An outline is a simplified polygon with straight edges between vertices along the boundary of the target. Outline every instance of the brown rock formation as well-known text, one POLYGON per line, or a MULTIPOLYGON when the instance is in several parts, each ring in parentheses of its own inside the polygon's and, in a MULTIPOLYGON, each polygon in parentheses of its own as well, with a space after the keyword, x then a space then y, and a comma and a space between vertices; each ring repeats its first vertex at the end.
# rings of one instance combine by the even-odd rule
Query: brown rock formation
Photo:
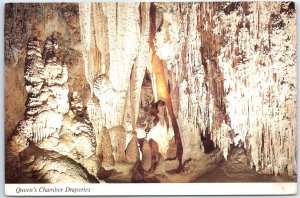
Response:
POLYGON ((133 132, 132 136, 133 135, 132 139, 129 143, 127 147, 125 152, 126 158, 126 162, 130 163, 134 163, 139 162, 140 159, 138 145, 138 141, 136 132, 133 132))
POLYGON ((114 159, 113 153, 111 140, 110 135, 107 129, 104 127, 102 130, 102 141, 101 145, 102 153, 101 151, 102 157, 102 166, 106 167, 113 166, 115 162, 114 159))
POLYGON ((149 142, 147 140, 143 140, 141 146, 141 150, 142 156, 141 165, 143 169, 143 170, 148 171, 151 169, 152 163, 152 159, 151 148, 149 142))

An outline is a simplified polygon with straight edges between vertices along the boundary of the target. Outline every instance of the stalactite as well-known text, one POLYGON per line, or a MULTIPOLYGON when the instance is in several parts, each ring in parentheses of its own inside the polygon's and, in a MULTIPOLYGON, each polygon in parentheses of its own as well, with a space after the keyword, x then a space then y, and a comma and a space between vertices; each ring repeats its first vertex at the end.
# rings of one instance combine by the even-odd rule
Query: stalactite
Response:
POLYGON ((136 61, 132 69, 132 76, 131 80, 132 84, 132 92, 130 100, 132 104, 133 110, 132 115, 133 113, 133 127, 135 130, 135 124, 137 120, 140 101, 141 90, 145 72, 146 71, 146 67, 150 64, 149 56, 150 52, 149 41, 150 20, 149 16, 150 4, 148 3, 141 3, 140 6, 140 19, 141 17, 140 24, 140 37, 139 50, 136 61))
POLYGON ((237 36, 239 43, 235 43, 239 48, 240 54, 235 55, 231 55, 231 59, 226 59, 225 55, 232 44, 225 45, 219 56, 219 61, 223 71, 224 75, 225 92, 228 92, 227 99, 227 110, 231 118, 231 126, 237 135, 234 140, 235 144, 242 142, 246 142, 245 147, 251 150, 252 165, 268 173, 283 174, 286 168, 290 176, 295 172, 295 114, 294 105, 296 100, 295 95, 295 87, 296 77, 291 73, 295 72, 295 48, 286 46, 295 46, 295 20, 294 16, 284 12, 280 12, 285 3, 266 4, 256 3, 249 4, 251 14, 240 16, 235 18, 221 14, 223 21, 222 29, 228 24, 234 25, 240 23, 243 17, 249 20, 253 19, 251 27, 256 27, 249 30, 244 26, 242 26, 238 35, 235 35, 231 29, 227 29, 228 35, 237 36), (280 20, 289 21, 284 27, 279 26, 280 20), (239 59, 234 69, 231 67, 233 59, 239 59), (275 17, 278 14, 271 14, 278 13, 279 18, 275 17), (271 42, 269 46, 269 38, 271 42))
POLYGON ((204 134, 208 129, 214 137, 216 133, 212 132, 213 118, 215 113, 214 106, 214 101, 213 97, 207 88, 205 73, 205 69, 203 64, 202 55, 200 50, 202 43, 201 38, 198 32, 198 20, 199 4, 192 3, 193 4, 181 4, 181 10, 185 10, 183 16, 180 16, 178 6, 175 4, 172 10, 164 13, 165 20, 169 20, 170 24, 168 28, 162 27, 163 31, 168 31, 170 36, 170 40, 165 40, 163 34, 158 33, 157 36, 158 55, 166 60, 168 69, 172 72, 174 72, 175 79, 172 80, 173 89, 171 91, 171 96, 173 103, 178 105, 175 109, 181 133, 184 149, 184 159, 201 157, 202 152, 199 148, 199 144, 201 148, 200 131, 204 134), (164 46, 168 46, 175 51, 169 51, 167 55, 162 50, 164 46))
MULTIPOLYGON (((191 150, 198 152, 197 149, 189 149, 195 140, 194 135, 200 132, 204 134, 209 133, 214 142, 223 152, 225 159, 233 140, 236 145, 244 145, 247 149, 251 149, 252 163, 258 169, 268 169, 270 173, 282 173, 288 163, 287 170, 291 174, 296 161, 287 152, 294 153, 295 147, 286 147, 286 141, 294 145, 295 133, 293 102, 295 102, 295 76, 291 73, 295 71, 295 49, 286 47, 295 45, 295 36, 293 30, 295 26, 294 16, 282 11, 284 4, 278 3, 273 4, 247 3, 248 10, 244 10, 243 4, 237 4, 231 7, 231 3, 222 4, 222 10, 212 4, 193 4, 180 4, 180 10, 177 4, 171 4, 172 9, 166 9, 163 15, 165 20, 171 23, 162 27, 162 31, 156 34, 156 43, 158 56, 165 60, 168 69, 171 74, 171 95, 175 110, 181 131, 186 129, 191 135, 183 136, 184 153, 188 156, 191 150), (282 149, 273 153, 265 151, 261 154, 261 149, 274 150, 275 144, 282 149), (163 31, 168 31, 170 38, 166 41, 163 31), (290 21, 283 29, 281 21, 290 21), (258 142, 262 137, 261 130, 265 130, 262 141, 258 142), (293 57, 288 63, 286 57, 293 57), (277 161, 281 158, 289 162, 277 161), (271 9, 280 15, 272 14, 271 9), (283 124, 287 129, 278 127, 283 124), (167 47, 174 51, 166 51, 167 47), (261 12, 266 9, 271 12, 261 12), (285 90, 280 94, 278 90, 285 90), (273 134, 280 134, 278 138, 273 134), (224 47, 220 44, 227 43, 224 47), (262 103, 262 108, 257 105, 262 103), (283 38, 286 42, 280 42, 283 38), (286 148, 291 148, 288 152, 286 148)), ((194 145, 198 145, 200 141, 196 141, 194 145)))
POLYGON ((182 157, 183 153, 182 140, 182 136, 180 133, 176 118, 174 112, 170 95, 170 91, 167 82, 164 69, 165 65, 162 60, 158 57, 154 43, 154 39, 156 35, 156 6, 152 2, 150 9, 150 16, 151 14, 150 23, 150 35, 149 39, 150 47, 152 51, 152 56, 151 61, 153 73, 155 74, 156 80, 157 91, 158 99, 165 101, 171 119, 172 125, 174 131, 176 147, 177 147, 177 156, 179 163, 178 169, 176 170, 181 171, 183 167, 183 161, 182 157))
MULTIPOLYGON (((100 50, 101 56, 99 61, 101 65, 98 72, 106 75, 111 83, 115 93, 112 106, 103 106, 101 103, 99 107, 91 101, 89 102, 90 112, 100 111, 97 118, 92 118, 93 115, 90 116, 92 120, 101 120, 94 124, 97 125, 101 125, 110 128, 116 126, 122 125, 124 117, 124 112, 126 101, 126 95, 129 84, 131 71, 138 53, 138 49, 140 41, 140 33, 139 22, 140 18, 138 10, 139 6, 139 3, 124 4, 125 3, 108 3, 102 4, 95 3, 91 4, 80 4, 80 8, 82 11, 82 15, 80 12, 81 29, 84 34, 84 38, 83 43, 85 47, 83 49, 91 50, 91 46, 90 41, 91 37, 95 37, 96 46, 100 50), (93 27, 88 23, 91 19, 91 13, 93 16, 93 27), (89 30, 95 29, 94 33, 89 30), (105 112, 105 108, 110 110, 105 112), (105 19, 101 19, 103 15, 105 19), (118 15, 117 18, 114 16, 118 15)), ((93 81, 90 81, 91 86, 93 91, 95 80, 98 77, 93 74, 93 81)), ((86 60, 89 59, 87 55, 88 51, 83 51, 83 54, 86 60)), ((101 101, 101 96, 97 94, 98 99, 101 101)), ((87 74, 91 73, 91 69, 88 69, 87 74)), ((95 66, 90 65, 87 68, 95 66)), ((141 60, 138 60, 140 65, 141 60)), ((87 65, 91 63, 90 62, 85 64, 87 65)), ((86 76, 90 79, 92 77, 86 76)))
POLYGON ((96 46, 100 51, 100 70, 100 74, 104 74, 108 76, 109 74, 109 64, 110 66, 109 57, 110 57, 109 52, 108 45, 109 40, 107 39, 108 37, 108 30, 107 21, 104 10, 103 5, 99 3, 94 3, 92 4, 93 12, 93 18, 95 33, 95 40, 96 46))
POLYGON ((91 44, 90 41, 92 36, 91 29, 91 4, 89 3, 82 3, 80 4, 79 5, 79 13, 81 37, 83 48, 82 46, 82 51, 84 63, 85 71, 85 76, 87 81, 90 86, 91 91, 91 95, 92 97, 93 89, 93 84, 92 86, 93 80, 93 74, 90 73, 91 70, 89 68, 94 66, 90 65, 90 61, 89 57, 91 44))

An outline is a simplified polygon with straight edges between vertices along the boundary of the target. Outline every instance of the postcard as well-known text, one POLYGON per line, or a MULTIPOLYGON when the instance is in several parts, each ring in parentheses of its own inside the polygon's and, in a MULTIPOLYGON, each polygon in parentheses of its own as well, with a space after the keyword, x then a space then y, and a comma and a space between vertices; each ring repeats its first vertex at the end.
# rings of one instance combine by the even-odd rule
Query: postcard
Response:
POLYGON ((5 191, 7 196, 55 196, 148 195, 284 195, 297 193, 296 139, 297 135, 296 120, 297 75, 296 64, 296 15, 295 2, 236 2, 91 2, 69 3, 62 2, 50 3, 34 2, 6 3, 4 25, 5 91, 5 191))

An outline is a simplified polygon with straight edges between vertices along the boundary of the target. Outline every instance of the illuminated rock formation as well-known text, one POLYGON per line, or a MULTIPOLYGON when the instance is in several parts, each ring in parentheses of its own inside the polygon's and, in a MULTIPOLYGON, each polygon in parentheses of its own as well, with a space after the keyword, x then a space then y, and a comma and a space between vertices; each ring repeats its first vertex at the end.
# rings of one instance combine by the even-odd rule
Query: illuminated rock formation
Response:
POLYGON ((69 110, 68 99, 68 88, 66 84, 68 77, 67 69, 66 65, 59 63, 55 54, 55 50, 57 44, 54 36, 52 36, 47 38, 45 44, 44 53, 42 57, 41 42, 34 38, 28 42, 28 49, 25 69, 26 89, 28 93, 28 99, 26 105, 25 120, 20 121, 16 129, 15 134, 24 136, 27 141, 33 141, 38 143, 49 137, 49 136, 58 137, 63 121, 63 115, 69 110))
POLYGON ((25 69, 26 89, 28 93, 28 101, 27 105, 26 118, 23 122, 31 123, 31 127, 32 131, 26 134, 27 137, 36 142, 43 140, 51 135, 55 135, 57 136, 61 128, 64 114, 69 111, 68 100, 68 88, 66 84, 68 77, 67 67, 57 61, 57 57, 55 55, 55 51, 57 48, 57 43, 54 36, 46 38, 43 57, 41 53, 40 41, 34 39, 28 42, 28 47, 26 65, 25 69))
POLYGON ((19 183, 29 182, 50 183, 96 183, 100 182, 92 175, 88 173, 84 167, 70 158, 53 151, 44 150, 32 145, 20 153, 20 159, 22 163, 20 168, 21 170, 20 172, 23 176, 19 179, 19 183))
POLYGON ((222 21, 224 27, 228 24, 239 29, 238 33, 232 31, 232 29, 224 28, 227 33, 232 36, 224 38, 227 40, 218 57, 218 61, 223 71, 224 77, 224 89, 227 93, 226 97, 228 114, 231 119, 231 126, 235 133, 234 143, 244 142, 244 147, 250 151, 251 161, 251 165, 256 167, 256 170, 263 169, 268 173, 281 174, 287 169, 288 173, 292 175, 296 168, 295 153, 296 149, 295 145, 296 135, 296 111, 295 107, 296 95, 296 53, 295 49, 296 41, 295 27, 296 27, 295 15, 293 11, 291 3, 273 4, 269 3, 265 4, 254 3, 249 5, 248 13, 238 16, 242 8, 238 6, 238 9, 231 12, 237 17, 233 18, 221 12, 222 21))
MULTIPOLYGON (((69 166, 73 166, 74 160, 82 166, 91 174, 97 176, 100 166, 100 162, 96 155, 96 141, 92 125, 85 114, 81 97, 74 91, 71 100, 71 110, 69 111, 68 85, 67 87, 68 73, 67 66, 58 61, 56 49, 58 48, 57 39, 54 34, 46 39, 45 44, 44 51, 41 50, 41 42, 34 38, 28 42, 28 47, 25 71, 26 87, 28 94, 27 107, 24 120, 20 121, 10 141, 8 150, 10 154, 16 162, 9 162, 15 164, 19 159, 19 164, 15 166, 20 170, 11 174, 23 174, 19 172, 30 169, 30 165, 25 161, 29 156, 23 155, 24 157, 20 158, 17 153, 19 153, 27 148, 30 142, 35 142, 35 148, 45 149, 45 155, 50 155, 48 151, 53 151, 58 152, 54 155, 58 158, 62 155, 67 156, 64 163, 68 163, 68 156, 71 160, 69 166)), ((49 178, 42 179, 44 173, 41 169, 37 173, 38 178, 32 178, 33 180, 49 182, 60 182, 48 175, 49 178)), ((53 163, 50 159, 45 165, 53 166, 47 163, 53 163)))
POLYGON ((184 158, 190 157, 195 158, 201 151, 195 148, 201 146, 199 132, 205 136, 209 136, 222 151, 225 158, 228 154, 231 144, 242 145, 249 151, 252 165, 256 166, 256 170, 263 169, 268 173, 281 174, 287 169, 291 176, 295 171, 295 85, 296 81, 295 74, 295 16, 293 3, 227 3, 223 4, 215 3, 204 3, 176 4, 159 4, 163 13, 164 22, 161 27, 161 31, 156 34, 156 46, 158 55, 165 61, 170 74, 169 79, 171 86, 171 95, 180 130, 183 143, 184 158))
MULTIPOLYGON (((99 120, 103 119, 105 121, 98 124, 110 128, 121 125, 124 117, 124 110, 126 102, 126 95, 130 81, 131 70, 138 52, 140 43, 139 44, 140 33, 139 24, 140 18, 138 10, 139 3, 133 3, 129 4, 125 3, 109 3, 101 5, 85 3, 87 4, 79 4, 80 10, 80 27, 83 45, 84 45, 83 52, 85 67, 86 77, 90 83, 92 95, 94 91, 100 102, 104 101, 114 102, 114 104, 100 104, 100 111, 98 119, 99 120), (100 43, 98 42, 91 43, 91 41, 99 40, 101 35, 91 33, 92 29, 98 30, 102 26, 106 26, 107 32, 106 31, 108 42, 104 49, 100 46, 96 45, 98 51, 104 50, 109 49, 109 72, 103 73, 103 70, 94 71, 94 70, 90 68, 101 67, 101 61, 94 61, 97 55, 93 45, 100 43), (113 101, 110 97, 112 93, 108 92, 107 95, 99 95, 93 84, 95 79, 96 87, 98 82, 96 78, 99 74, 106 75, 108 82, 112 84, 106 90, 112 89, 115 93, 113 101), (107 20, 100 19, 99 16, 102 13, 107 20), (94 56, 92 57, 88 56, 91 52, 94 56), (93 26, 90 24, 96 24, 93 26)), ((95 108, 92 103, 89 108, 95 108)))

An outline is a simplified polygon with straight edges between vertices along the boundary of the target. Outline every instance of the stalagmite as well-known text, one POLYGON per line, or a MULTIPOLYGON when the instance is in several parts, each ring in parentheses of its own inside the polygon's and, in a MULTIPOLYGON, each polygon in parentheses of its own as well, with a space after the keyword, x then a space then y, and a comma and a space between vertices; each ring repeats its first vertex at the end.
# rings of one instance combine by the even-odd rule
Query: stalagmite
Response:
POLYGON ((150 5, 149 3, 140 3, 141 9, 140 13, 141 17, 140 37, 139 50, 136 61, 132 69, 131 87, 132 93, 130 99, 131 102, 133 107, 133 118, 134 130, 135 128, 135 123, 137 122, 141 93, 142 85, 144 77, 145 76, 141 74, 145 74, 146 68, 150 63, 150 56, 149 58, 150 50, 149 42, 150 26, 150 19, 149 15, 150 5))
POLYGON ((126 162, 131 163, 135 163, 139 161, 140 160, 138 144, 137 135, 134 131, 133 133, 133 137, 132 139, 129 143, 127 147, 125 152, 126 156, 126 162))
POLYGON ((152 138, 151 140, 150 138, 149 143, 151 149, 152 161, 151 159, 152 163, 151 169, 154 170, 155 170, 159 163, 161 159, 161 155, 159 151, 159 146, 156 141, 155 142, 152 138))
POLYGON ((114 159, 112 148, 111 140, 110 135, 107 129, 105 128, 103 128, 102 131, 102 142, 101 146, 102 152, 101 151, 102 157, 102 166, 106 167, 113 166, 115 162, 114 159))
POLYGON ((121 127, 115 127, 111 129, 109 129, 109 132, 111 140, 113 152, 114 158, 116 162, 120 162, 125 161, 125 157, 126 139, 126 134, 125 130, 123 126, 119 126, 121 127))
POLYGON ((26 80, 26 89, 28 92, 28 99, 26 115, 27 115, 27 120, 32 120, 31 127, 32 131, 30 136, 27 131, 25 134, 35 142, 39 142, 53 134, 58 134, 61 128, 64 114, 68 112, 69 108, 68 101, 68 88, 66 84, 68 77, 67 65, 60 63, 57 59, 56 54, 57 45, 55 36, 52 35, 46 39, 43 55, 40 46, 41 42, 33 38, 28 43, 28 47, 26 64, 24 76, 26 80))
POLYGON ((141 146, 142 157, 141 164, 142 168, 146 171, 149 171, 152 165, 152 158, 151 149, 148 141, 147 140, 143 140, 141 146))

